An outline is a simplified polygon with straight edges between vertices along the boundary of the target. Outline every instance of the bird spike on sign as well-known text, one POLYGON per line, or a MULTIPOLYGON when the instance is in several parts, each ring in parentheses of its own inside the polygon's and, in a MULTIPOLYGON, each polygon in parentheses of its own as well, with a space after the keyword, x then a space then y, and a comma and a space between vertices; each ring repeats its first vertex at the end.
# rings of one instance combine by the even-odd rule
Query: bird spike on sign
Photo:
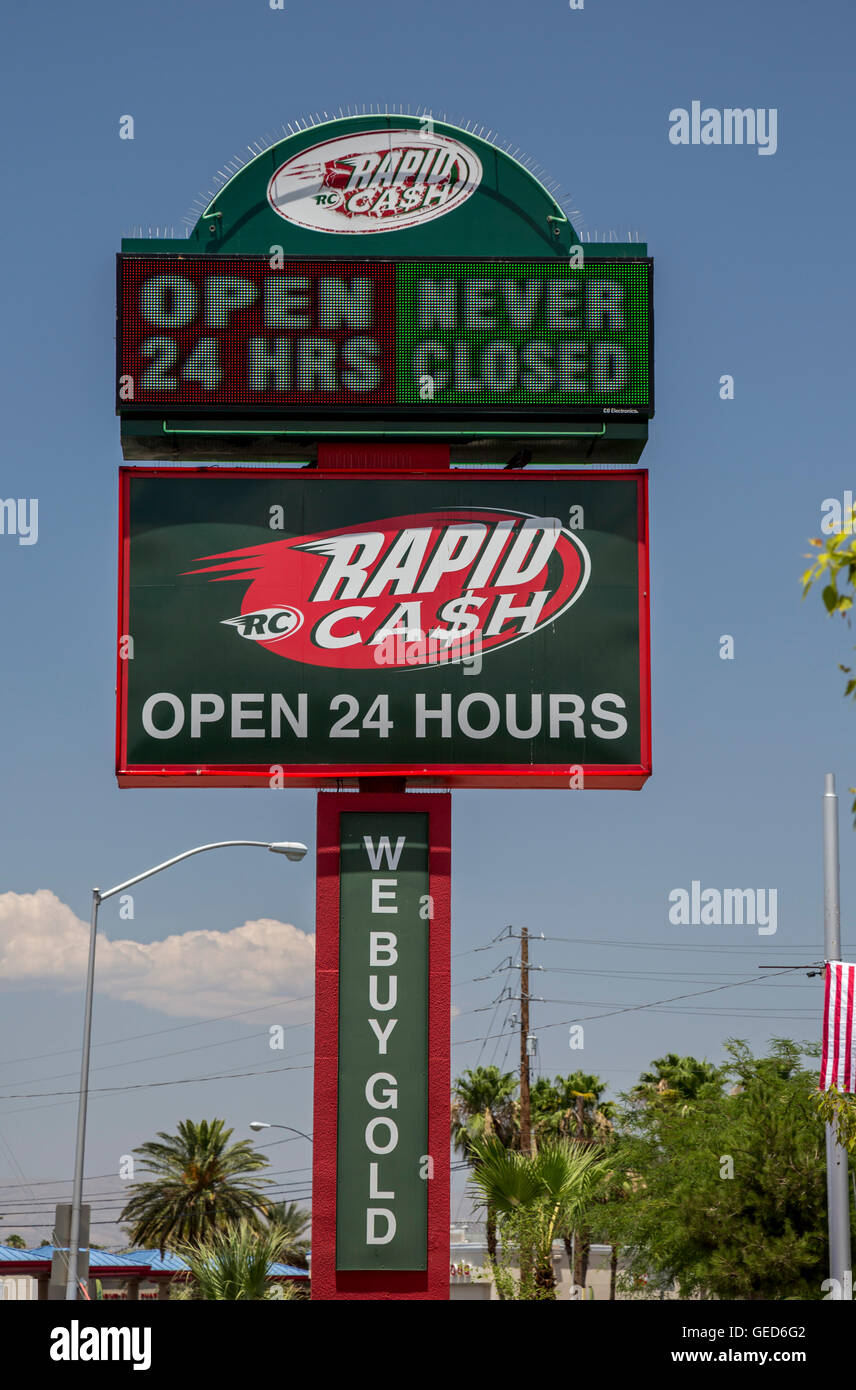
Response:
MULTIPOLYGON (((478 122, 444 110, 438 111, 419 105, 412 114, 410 106, 379 104, 375 112, 369 112, 364 102, 359 110, 340 107, 334 116, 323 111, 323 120, 315 118, 303 118, 303 124, 297 119, 281 124, 279 133, 265 132, 256 140, 251 140, 246 147, 251 159, 264 154, 282 139, 307 128, 353 117, 374 114, 384 117, 413 117, 423 129, 427 121, 456 128, 469 135, 476 136, 502 153, 509 156, 528 169, 535 170, 558 202, 570 222, 582 233, 585 221, 580 210, 572 205, 571 194, 565 193, 559 194, 560 183, 551 179, 534 159, 511 140, 504 140, 494 131, 485 132, 483 125, 477 133, 478 122)), ((201 217, 222 190, 222 184, 216 188, 211 187, 201 190, 190 206, 189 212, 181 219, 189 237, 201 217)), ((235 155, 235 162, 242 166, 248 162, 243 155, 235 155)))
POLYGON ((125 239, 120 270, 119 357, 116 388, 124 456, 129 460, 228 461, 262 460, 316 459, 319 440, 377 435, 453 441, 462 459, 499 463, 525 447, 537 461, 635 464, 644 446, 653 409, 651 267, 644 242, 583 245, 578 217, 535 163, 499 146, 493 131, 457 126, 427 111, 351 113, 297 125, 258 153, 235 158, 197 205, 186 240, 125 239))

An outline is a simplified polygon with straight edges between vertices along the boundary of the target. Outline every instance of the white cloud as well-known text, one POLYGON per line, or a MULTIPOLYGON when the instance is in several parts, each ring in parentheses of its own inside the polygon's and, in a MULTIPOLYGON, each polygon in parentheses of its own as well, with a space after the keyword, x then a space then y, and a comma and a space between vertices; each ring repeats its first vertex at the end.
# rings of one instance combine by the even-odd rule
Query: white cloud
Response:
MULTIPOLYGON (((136 1003, 169 1015, 207 1017, 257 1007, 269 1001, 313 993, 315 937, 274 919, 258 919, 224 932, 199 929, 146 944, 128 939, 109 940, 99 928, 95 982, 96 992, 122 1001, 136 1003)), ((63 990, 83 990, 90 928, 50 890, 40 889, 33 893, 0 893, 0 981, 29 987, 54 985, 63 990)))

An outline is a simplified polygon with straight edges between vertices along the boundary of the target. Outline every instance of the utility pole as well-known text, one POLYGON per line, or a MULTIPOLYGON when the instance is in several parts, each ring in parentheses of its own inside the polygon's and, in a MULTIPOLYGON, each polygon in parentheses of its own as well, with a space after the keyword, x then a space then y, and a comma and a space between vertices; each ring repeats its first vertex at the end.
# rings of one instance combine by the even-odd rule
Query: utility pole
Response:
POLYGON ((520 1147, 523 1154, 528 1155, 532 1152, 529 1060, 528 1044, 529 1030, 529 977, 528 928, 523 927, 521 933, 520 998, 521 1002, 520 1031, 520 1147))
MULTIPOLYGON (((830 1276, 839 1290, 837 1298, 852 1301, 852 1275, 850 1237, 850 1209, 847 1150, 838 1143, 835 1126, 828 1123, 826 1127, 827 1182, 830 1276)), ((825 954, 827 961, 839 961, 841 957, 840 932, 838 816, 838 804, 834 774, 826 774, 823 802, 824 915, 825 954)))

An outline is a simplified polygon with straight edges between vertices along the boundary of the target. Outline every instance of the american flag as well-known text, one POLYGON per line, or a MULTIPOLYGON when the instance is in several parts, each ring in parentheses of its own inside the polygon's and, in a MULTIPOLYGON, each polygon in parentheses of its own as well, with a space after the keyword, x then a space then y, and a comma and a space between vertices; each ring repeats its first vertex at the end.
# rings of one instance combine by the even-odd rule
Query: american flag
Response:
POLYGON ((854 992, 856 988, 856 965, 834 961, 826 964, 826 979, 822 1058, 820 1076, 820 1089, 825 1090, 834 1087, 843 1092, 853 1092, 856 1088, 856 1041, 854 1037, 854 992))

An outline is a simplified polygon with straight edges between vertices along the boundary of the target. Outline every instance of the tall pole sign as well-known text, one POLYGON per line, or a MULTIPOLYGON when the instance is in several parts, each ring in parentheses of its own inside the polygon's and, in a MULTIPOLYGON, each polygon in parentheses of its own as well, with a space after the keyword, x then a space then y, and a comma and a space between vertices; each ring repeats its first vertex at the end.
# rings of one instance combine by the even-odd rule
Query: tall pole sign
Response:
POLYGON ((377 1298, 441 1299, 448 1297, 449 939, 450 797, 443 794, 320 794, 318 804, 318 866, 312 1298, 332 1299, 377 1298))
POLYGON ((375 112, 298 126, 210 193, 186 239, 125 238, 117 261, 116 406, 126 467, 121 471, 117 769, 119 786, 312 788, 318 791, 316 1022, 312 1298, 441 1300, 449 1298, 450 788, 641 789, 651 772, 647 475, 638 465, 654 410, 653 265, 644 243, 582 243, 566 212, 528 168, 481 136, 430 116, 375 112))

